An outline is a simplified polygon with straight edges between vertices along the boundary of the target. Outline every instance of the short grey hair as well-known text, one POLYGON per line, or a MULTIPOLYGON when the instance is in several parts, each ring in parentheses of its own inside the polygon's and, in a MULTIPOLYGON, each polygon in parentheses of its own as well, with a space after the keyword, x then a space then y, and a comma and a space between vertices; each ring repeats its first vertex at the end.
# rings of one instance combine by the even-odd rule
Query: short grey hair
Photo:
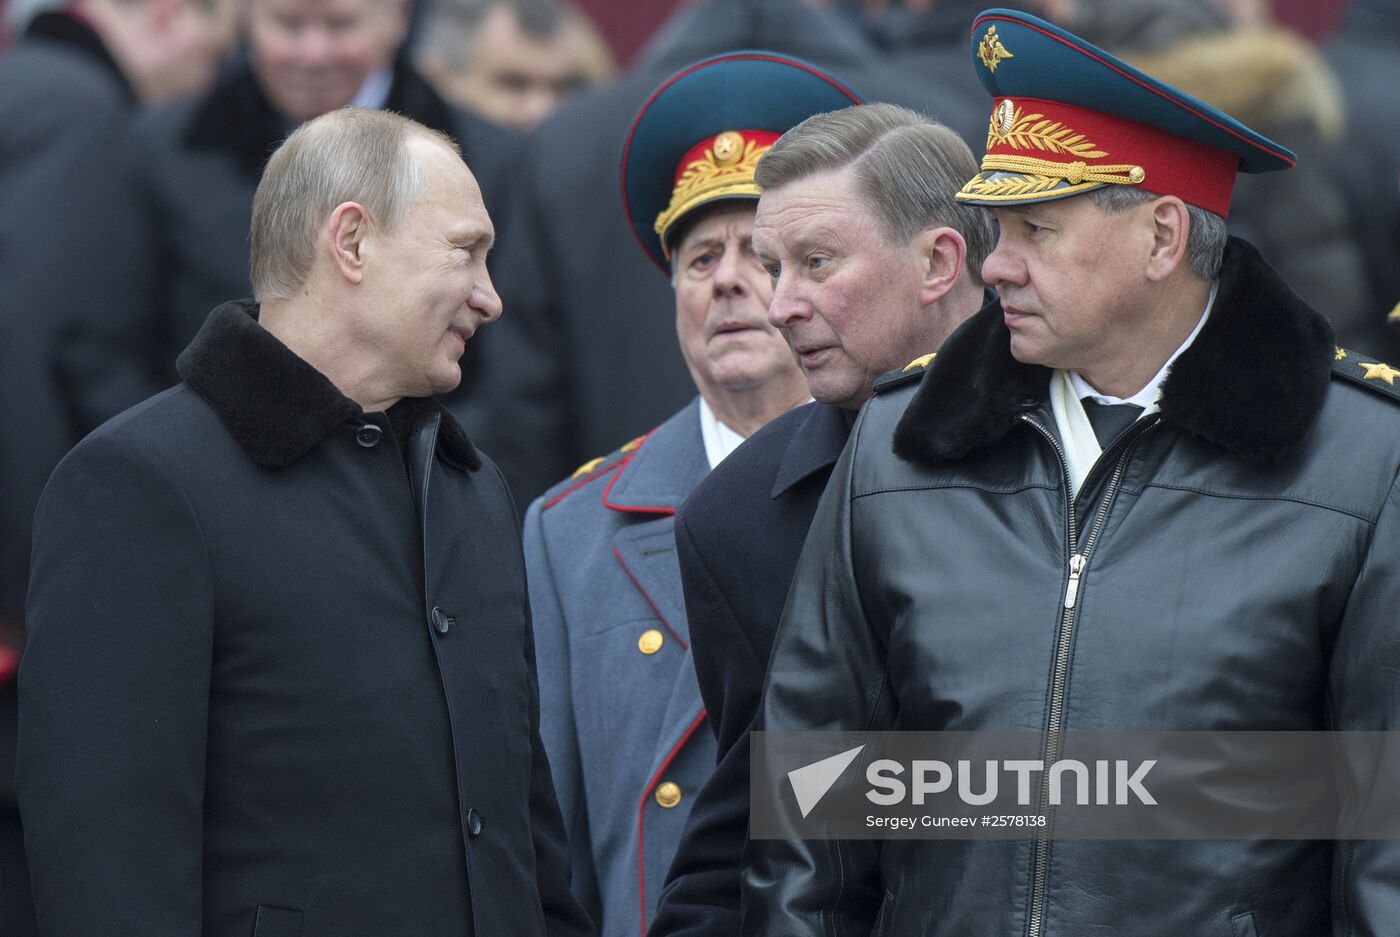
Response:
MULTIPOLYGON (((1187 252, 1191 269, 1196 276, 1205 281, 1214 280, 1220 274, 1228 234, 1225 220, 1221 216, 1187 202, 1189 221, 1187 252)), ((1133 207, 1161 197, 1158 193, 1121 185, 1107 185, 1086 194, 1106 214, 1119 214, 1133 207)))
POLYGON ((966 180, 977 174, 978 167, 968 146, 951 130, 931 118, 905 108, 888 104, 861 104, 810 117, 784 134, 760 160, 754 177, 758 186, 766 191, 815 174, 853 167, 858 183, 887 239, 893 243, 908 244, 921 230, 942 224, 959 231, 967 245, 966 266, 975 280, 994 245, 994 231, 987 212, 957 203, 954 197, 966 180))
POLYGON ((415 136, 444 144, 460 157, 458 146, 447 136, 394 113, 366 108, 342 108, 308 121, 291 134, 270 158, 254 196, 250 241, 250 271, 255 299, 286 299, 302 288, 314 262, 319 232, 336 206, 353 201, 362 205, 373 222, 390 232, 401 222, 410 204, 423 191, 424 175, 406 145, 415 136))

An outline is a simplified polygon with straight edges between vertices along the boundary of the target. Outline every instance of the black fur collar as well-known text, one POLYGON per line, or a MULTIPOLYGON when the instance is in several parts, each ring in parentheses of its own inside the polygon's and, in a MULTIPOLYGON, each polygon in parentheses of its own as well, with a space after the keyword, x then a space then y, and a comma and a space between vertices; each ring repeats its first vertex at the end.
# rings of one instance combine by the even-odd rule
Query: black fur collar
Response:
MULTIPOLYGON (((1230 238, 1213 311, 1196 340, 1175 362, 1163 385, 1160 407, 1163 417, 1200 438, 1247 459, 1264 462, 1281 460, 1299 449, 1322 407, 1330 377, 1335 338, 1328 322, 1299 298, 1246 241, 1230 238)), ((991 303, 952 335, 928 370, 896 429, 893 449, 898 457, 918 464, 953 460, 998 441, 1015 425, 1018 413, 1041 406, 1048 395, 1050 369, 1018 363, 1010 354, 1008 332, 999 303, 991 303)))
MULTIPOLYGON (((269 468, 282 468, 294 463, 343 423, 364 421, 362 408, 344 395, 324 376, 257 324, 258 305, 251 300, 223 303, 212 312, 190 346, 180 355, 176 365, 183 381, 213 408, 223 423, 257 462, 269 468)), ((437 442, 438 454, 457 467, 473 471, 481 467, 480 457, 455 418, 433 398, 407 398, 389 409, 391 424, 396 427, 412 425, 432 413, 441 413, 437 442)))
MULTIPOLYGON (((275 111, 262 92, 244 51, 221 73, 215 84, 199 103, 184 138, 188 147, 224 150, 233 154, 240 170, 255 178, 260 176, 266 160, 296 124, 275 111)), ((391 88, 384 107, 455 138, 457 134, 448 105, 412 68, 401 55, 394 63, 391 88)))

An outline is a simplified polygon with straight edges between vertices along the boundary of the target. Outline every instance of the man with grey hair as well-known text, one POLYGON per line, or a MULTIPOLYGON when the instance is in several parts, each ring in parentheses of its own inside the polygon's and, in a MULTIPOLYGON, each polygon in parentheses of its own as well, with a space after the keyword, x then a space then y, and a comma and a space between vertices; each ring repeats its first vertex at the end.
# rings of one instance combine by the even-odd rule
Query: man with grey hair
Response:
POLYGON ((29 602, 31 645, 20 671, 19 787, 41 931, 48 936, 271 937, 592 933, 569 889, 563 830, 538 729, 538 695, 519 533, 505 482, 433 396, 456 387, 465 342, 502 312, 484 263, 495 233, 475 179, 448 138, 395 114, 352 107, 306 123, 272 156, 254 200, 251 267, 259 300, 220 305, 179 360, 183 383, 120 415, 84 440, 56 469, 39 507, 29 602))
MULTIPOLYGON (((788 826, 788 839, 752 838, 745 853, 743 934, 870 933, 940 937, 971 934, 1267 935, 1305 937, 1391 932, 1400 904, 1400 852, 1393 841, 1303 840, 1287 813, 1288 773, 1264 759, 1246 770, 1277 785, 1264 796, 1228 780, 1246 758, 1188 760, 1157 750, 1163 787, 1200 792, 1189 812, 1178 795, 1150 800, 1155 832, 1191 838, 1146 838, 1099 789, 1086 826, 1060 826, 1058 771, 1108 733, 1372 732, 1400 728, 1400 649, 1394 622, 1400 599, 1400 370, 1337 344, 1325 318, 1305 304, 1245 241, 1223 237, 1236 173, 1287 169, 1294 155, 1241 123, 1036 17, 990 9, 972 25, 973 65, 993 98, 986 154, 957 197, 997 219, 1000 239, 981 271, 1000 299, 966 322, 923 373, 885 382, 861 414, 814 518, 773 649, 758 726, 766 733, 857 730, 866 738, 845 776, 863 780, 887 753, 881 732, 971 733, 1008 767, 1032 765, 1011 801, 989 803, 980 821, 1019 812, 1006 838, 818 839, 826 823, 859 801, 864 836, 875 836, 885 799, 859 781, 788 826), (1261 834, 1226 840, 1232 819, 1261 834)), ((1313 766, 1314 779, 1335 781, 1342 816, 1361 816, 1395 781, 1351 758, 1313 766)), ((913 803, 938 820, 943 809, 914 782, 913 803)))
POLYGON ((696 674, 718 747, 717 769, 698 793, 651 934, 730 937, 738 931, 740 858, 749 816, 749 733, 758 705, 769 654, 795 565, 822 490, 847 438, 855 413, 869 399, 880 374, 909 365, 916 371, 984 301, 976 273, 993 244, 993 232, 984 211, 958 205, 953 196, 976 162, 955 132, 908 109, 872 103, 814 116, 783 135, 759 163, 756 178, 762 190, 754 231, 755 252, 771 274, 774 292, 768 315, 797 356, 815 402, 785 415, 757 433, 696 488, 677 515, 676 537, 696 674))

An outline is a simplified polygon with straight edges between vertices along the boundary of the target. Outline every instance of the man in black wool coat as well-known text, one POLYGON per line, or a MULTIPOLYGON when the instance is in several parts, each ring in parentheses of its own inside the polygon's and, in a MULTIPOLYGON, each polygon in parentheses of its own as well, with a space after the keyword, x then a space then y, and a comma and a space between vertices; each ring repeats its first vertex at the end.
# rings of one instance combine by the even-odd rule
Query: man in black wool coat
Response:
POLYGON ((520 537, 505 482, 433 396, 457 386, 465 343, 502 311, 484 263, 495 232, 474 178, 448 137, 389 112, 350 107, 305 124, 273 155, 254 199, 250 266, 259 301, 219 305, 179 361, 183 382, 109 421, 63 459, 40 501, 29 603, 30 645, 22 666, 18 785, 41 931, 49 937, 344 937, 592 934, 569 890, 564 834, 538 729, 538 696, 520 537))

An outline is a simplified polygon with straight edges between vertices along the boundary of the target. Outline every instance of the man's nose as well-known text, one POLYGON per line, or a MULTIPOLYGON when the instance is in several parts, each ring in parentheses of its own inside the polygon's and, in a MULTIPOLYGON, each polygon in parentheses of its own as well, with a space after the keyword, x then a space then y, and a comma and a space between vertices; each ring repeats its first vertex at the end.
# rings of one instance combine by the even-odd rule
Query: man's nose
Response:
POLYGON ((983 263, 981 270, 982 279, 988 287, 996 288, 1000 284, 1021 284, 1024 279, 1024 264, 1016 258, 1011 250, 1000 241, 983 263))
POLYGON ((481 278, 475 285, 468 303, 482 316, 482 324, 491 322, 499 318, 503 312, 503 304, 493 285, 489 272, 484 272, 481 278))
POLYGON ((781 273, 773 284, 773 291, 768 310, 768 320, 775 328, 786 329, 800 321, 811 317, 811 305, 802 297, 793 277, 781 273))
POLYGON ((720 258, 714 271, 712 282, 717 296, 741 296, 748 290, 742 275, 745 261, 740 251, 732 248, 726 249, 720 258))
POLYGON ((307 26, 300 30, 295 40, 295 51, 298 64, 302 67, 309 68, 323 66, 331 59, 334 43, 327 30, 318 26, 307 26))

